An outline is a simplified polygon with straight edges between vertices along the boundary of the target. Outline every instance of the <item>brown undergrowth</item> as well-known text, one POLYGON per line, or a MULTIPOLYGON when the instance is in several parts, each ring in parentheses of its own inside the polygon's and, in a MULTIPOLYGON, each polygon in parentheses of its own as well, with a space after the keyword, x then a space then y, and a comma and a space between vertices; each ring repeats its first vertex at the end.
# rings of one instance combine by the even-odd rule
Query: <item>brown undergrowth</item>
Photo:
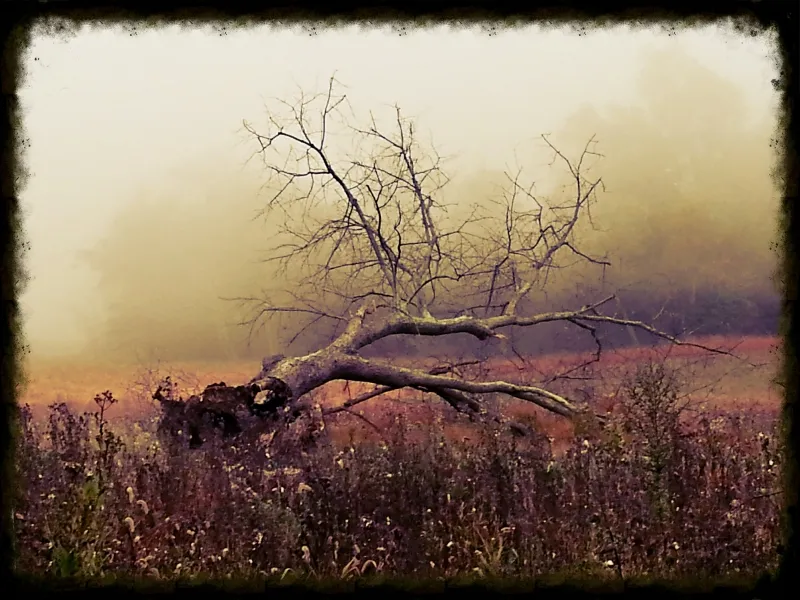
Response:
POLYGON ((114 417, 115 399, 110 393, 98 395, 94 412, 80 415, 63 403, 51 405, 45 419, 36 419, 28 406, 21 409, 17 465, 20 483, 15 508, 17 567, 22 572, 93 578, 114 574, 176 579, 198 577, 360 577, 375 573, 422 576, 539 576, 556 573, 620 579, 696 575, 756 574, 776 567, 780 548, 780 439, 774 411, 727 412, 706 409, 688 413, 673 371, 658 362, 641 365, 624 380, 608 409, 608 422, 578 422, 565 446, 555 453, 552 436, 543 434, 532 440, 447 419, 433 409, 414 422, 402 411, 380 427, 382 433, 371 438, 330 422, 327 443, 276 452, 267 439, 247 446, 213 436, 202 449, 192 450, 157 436, 157 415, 114 417))

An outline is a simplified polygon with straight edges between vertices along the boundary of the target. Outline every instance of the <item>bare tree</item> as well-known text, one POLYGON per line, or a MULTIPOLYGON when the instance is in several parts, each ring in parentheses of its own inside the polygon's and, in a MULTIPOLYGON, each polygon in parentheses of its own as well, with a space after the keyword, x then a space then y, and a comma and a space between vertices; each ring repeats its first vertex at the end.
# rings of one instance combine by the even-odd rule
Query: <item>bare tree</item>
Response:
POLYGON ((539 386, 471 376, 468 367, 476 361, 446 361, 431 368, 405 366, 363 353, 378 341, 400 335, 441 337, 467 333, 478 343, 496 342, 515 352, 504 331, 560 321, 595 339, 597 360, 602 350, 599 324, 639 329, 674 344, 689 344, 713 353, 730 354, 725 350, 682 341, 648 324, 604 312, 616 299, 615 295, 585 300, 581 306, 548 312, 534 312, 536 296, 545 292, 550 273, 584 261, 605 268, 609 261, 580 249, 579 223, 591 223, 591 207, 603 187, 602 179, 588 176, 599 156, 592 137, 575 159, 570 159, 542 135, 555 163, 568 173, 569 186, 551 198, 543 198, 532 184, 525 183, 521 170, 507 173, 507 184, 498 197, 465 210, 445 203, 440 194, 448 179, 442 168, 442 157, 421 145, 414 124, 395 107, 392 126, 381 128, 372 113, 366 129, 347 124, 348 104, 332 77, 326 92, 281 105, 289 111, 286 119, 269 112, 267 128, 260 132, 245 122, 276 192, 268 201, 264 211, 283 220, 283 237, 271 256, 292 279, 292 305, 272 303, 268 297, 238 299, 252 303, 256 311, 248 324, 254 328, 284 314, 296 319, 297 332, 326 322, 335 332, 328 344, 305 356, 278 356, 264 362, 263 369, 248 385, 255 395, 251 404, 265 414, 283 411, 298 414, 311 408, 309 393, 332 380, 374 383, 374 390, 323 411, 331 415, 395 389, 409 388, 436 395, 456 410, 478 420, 504 420, 488 408, 487 398, 498 393, 533 404, 568 418, 582 412, 586 407, 548 388, 547 384, 570 373, 556 374, 539 386), (355 142, 353 155, 335 151, 333 140, 342 140, 342 132, 355 142))

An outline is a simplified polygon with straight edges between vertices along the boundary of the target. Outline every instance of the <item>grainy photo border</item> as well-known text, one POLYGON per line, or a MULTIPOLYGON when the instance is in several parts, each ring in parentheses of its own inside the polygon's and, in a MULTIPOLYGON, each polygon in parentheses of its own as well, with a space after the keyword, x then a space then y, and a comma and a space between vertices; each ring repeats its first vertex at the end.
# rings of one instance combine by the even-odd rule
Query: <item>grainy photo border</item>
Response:
MULTIPOLYGON (((90 23, 95 27, 122 25, 132 37, 141 29, 166 22, 215 24, 221 35, 236 28, 264 20, 295 22, 310 19, 316 21, 309 31, 357 20, 365 23, 392 22, 404 30, 435 22, 484 22, 491 29, 535 22, 571 23, 578 29, 601 28, 625 22, 675 30, 725 17, 735 17, 742 31, 755 35, 768 28, 777 30, 780 49, 776 59, 782 76, 772 84, 781 91, 780 124, 784 134, 775 178, 783 188, 780 231, 782 315, 780 325, 783 352, 782 371, 787 391, 781 414, 787 434, 784 479, 785 536, 779 574, 774 578, 724 584, 690 581, 631 589, 590 589, 582 582, 563 582, 547 589, 535 588, 537 593, 593 594, 604 590, 643 595, 705 593, 764 598, 778 587, 791 589, 798 586, 798 518, 797 495, 798 474, 797 449, 798 335, 798 324, 795 314, 798 290, 798 194, 797 117, 793 108, 798 96, 798 4, 779 0, 720 2, 706 0, 686 4, 664 1, 659 4, 605 0, 600 2, 525 3, 515 7, 501 3, 462 5, 457 11, 439 2, 425 2, 425 13, 405 3, 387 3, 379 10, 352 3, 292 3, 292 7, 264 10, 262 3, 219 2, 202 9, 185 7, 180 3, 119 2, 112 6, 88 2, 2 2, 0 20, 3 43, 2 80, 2 192, 3 196, 1 285, 6 316, 2 323, 3 350, 0 377, 2 384, 2 501, 0 543, 2 558, 0 580, 14 583, 17 593, 60 591, 49 579, 22 579, 13 573, 14 547, 11 496, 17 483, 13 476, 17 398, 26 381, 21 362, 27 352, 19 298, 29 277, 26 268, 27 241, 19 198, 31 174, 26 169, 26 152, 29 142, 22 125, 22 111, 16 92, 26 84, 22 59, 35 22, 45 19, 53 36, 74 36, 81 25, 90 23)), ((533 591, 531 587, 501 581, 457 588, 430 582, 399 580, 368 589, 342 588, 340 583, 315 590, 330 592, 415 594, 429 592, 460 594, 517 591, 533 591)), ((193 593, 248 590, 246 583, 222 587, 206 585, 187 591, 193 593)), ((109 585, 135 593, 148 592, 141 582, 111 581, 109 585)), ((295 587, 267 592, 292 594, 314 591, 295 587)), ((109 586, 80 591, 107 595, 109 586)))

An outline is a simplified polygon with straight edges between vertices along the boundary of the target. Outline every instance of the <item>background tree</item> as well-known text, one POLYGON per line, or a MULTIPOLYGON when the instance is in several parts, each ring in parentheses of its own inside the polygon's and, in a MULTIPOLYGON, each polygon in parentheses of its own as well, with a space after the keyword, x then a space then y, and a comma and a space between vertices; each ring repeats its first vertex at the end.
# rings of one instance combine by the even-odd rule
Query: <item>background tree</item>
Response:
MULTIPOLYGON (((667 330, 687 329, 708 333, 774 334, 778 316, 778 294, 770 280, 777 263, 769 244, 776 238, 779 190, 770 176, 775 164, 776 117, 749 107, 744 92, 722 74, 705 67, 690 55, 680 52, 652 51, 646 55, 628 106, 585 107, 573 114, 560 134, 567 148, 580 148, 586 131, 595 132, 609 157, 602 168, 609 195, 594 213, 603 230, 587 231, 584 240, 588 248, 604 248, 613 259, 614 269, 607 272, 606 283, 618 291, 631 314, 650 319, 667 304, 657 324, 667 330)), ((591 286, 597 280, 590 271, 585 277, 591 286)))
MULTIPOLYGON (((776 124, 774 116, 749 106, 743 91, 687 54, 671 51, 642 53, 640 74, 623 106, 593 103, 569 117, 551 138, 568 158, 576 159, 593 133, 602 153, 603 200, 592 208, 593 229, 587 218, 578 223, 581 247, 614 263, 603 272, 587 260, 566 269, 550 269, 546 295, 536 295, 533 309, 539 312, 580 305, 588 293, 601 298, 616 292, 628 317, 645 321, 673 334, 687 329, 712 334, 775 335, 780 299, 769 278, 777 262, 769 244, 775 239, 779 191, 769 176, 776 154, 770 143, 776 124)), ((267 184, 256 160, 245 168, 223 149, 192 159, 178 173, 154 174, 131 197, 102 240, 93 247, 88 261, 98 278, 84 328, 91 338, 82 356, 96 360, 140 361, 256 360, 269 353, 305 354, 329 342, 337 321, 322 319, 295 338, 297 313, 285 313, 251 332, 236 325, 249 315, 220 297, 259 296, 265 287, 274 303, 293 306, 291 293, 276 298, 277 285, 297 291, 283 280, 298 269, 278 277, 275 263, 261 261, 275 236, 281 211, 259 214, 270 195, 278 191, 267 184)), ((454 179, 436 195, 437 200, 457 203, 448 209, 451 218, 468 216, 467 207, 479 203, 484 216, 507 179, 501 171, 475 169, 455 171, 444 161, 454 179)), ((464 360, 500 350, 499 344, 472 345, 465 334, 433 337, 392 336, 363 350, 370 355, 465 353, 464 360)), ((504 331, 522 355, 592 350, 591 336, 575 336, 573 324, 554 322, 531 328, 511 328, 504 331)), ((561 162, 544 169, 551 156, 529 156, 528 149, 549 149, 543 140, 516 147, 522 165, 536 178, 538 194, 545 196, 556 189, 543 184, 571 185, 572 176, 561 162)), ((344 127, 333 137, 342 144, 328 149, 333 158, 366 151, 344 127)), ((634 343, 626 328, 600 326, 606 346, 634 343)), ((283 204, 301 222, 303 203, 283 204)), ((650 343, 652 337, 638 331, 637 342, 650 343)), ((325 309, 337 313, 339 305, 325 309)))

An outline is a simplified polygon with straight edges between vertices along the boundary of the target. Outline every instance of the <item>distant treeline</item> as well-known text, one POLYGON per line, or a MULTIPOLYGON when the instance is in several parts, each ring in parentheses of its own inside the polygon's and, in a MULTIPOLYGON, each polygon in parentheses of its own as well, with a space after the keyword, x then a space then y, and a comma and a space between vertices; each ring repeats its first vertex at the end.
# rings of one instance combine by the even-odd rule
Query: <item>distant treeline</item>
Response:
MULTIPOLYGON (((781 170, 777 152, 782 136, 775 113, 753 111, 739 87, 686 54, 664 50, 644 55, 631 103, 581 106, 559 126, 551 139, 571 157, 579 156, 593 134, 603 158, 593 168, 591 177, 602 177, 604 192, 574 235, 581 251, 608 259, 612 266, 604 270, 581 262, 549 272, 519 314, 578 308, 617 292, 620 301, 603 306, 604 313, 650 322, 670 333, 768 335, 777 333, 781 301, 771 279, 777 265, 781 170)), ((296 260, 286 272, 270 261, 287 218, 293 227, 304 219, 301 210, 294 216, 261 212, 273 191, 261 169, 243 170, 223 154, 210 153, 186 165, 186 173, 147 181, 85 258, 97 278, 97 285, 81 291, 98 309, 83 311, 87 343, 79 352, 89 360, 242 360, 278 353, 302 354, 323 348, 334 332, 334 320, 317 321, 291 345, 290 339, 316 316, 285 312, 251 333, 238 324, 252 317, 258 306, 227 300, 266 297, 272 304, 297 308, 310 299, 320 311, 347 315, 336 294, 325 297, 315 284, 299 290, 297 280, 309 262, 296 260)), ((488 215, 509 182, 503 173, 453 163, 453 183, 438 192, 454 222, 479 207, 488 215)), ((551 324, 510 332, 518 352, 529 354, 592 349, 594 343, 588 333, 570 324, 551 324)), ((451 357, 465 352, 496 353, 497 342, 478 343, 461 335, 421 340, 408 336, 381 341, 374 352, 411 354, 447 351, 451 357)), ((520 165, 549 203, 556 202, 561 184, 571 189, 570 173, 550 166, 550 153, 521 152, 520 165)), ((645 332, 606 326, 598 329, 607 343, 621 346, 651 341, 645 332)), ((433 311, 440 317, 444 306, 463 309, 465 290, 441 287, 433 311)), ((379 284, 354 271, 339 271, 342 280, 355 281, 368 292, 379 284)), ((331 196, 330 206, 344 207, 341 197, 331 196)))
MULTIPOLYGON (((619 303, 612 302, 605 313, 649 323, 672 335, 711 335, 752 336, 777 335, 780 312, 780 298, 775 294, 736 295, 719 291, 692 291, 677 290, 669 300, 656 298, 644 291, 630 291, 619 293, 619 303)), ((595 344, 588 333, 568 324, 550 323, 530 328, 510 328, 509 335, 517 352, 527 356, 557 352, 577 352, 594 350, 595 344)), ((460 355, 493 356, 501 349, 497 343, 476 344, 467 334, 458 334, 441 338, 416 338, 412 336, 399 336, 393 339, 383 340, 374 346, 374 355, 387 355, 399 353, 407 355, 429 355, 456 352, 460 355)), ((612 326, 598 326, 597 330, 602 341, 610 346, 619 347, 650 344, 656 341, 655 337, 640 329, 612 326)), ((567 309, 563 304, 559 307, 538 307, 537 312, 551 308, 567 309)))

